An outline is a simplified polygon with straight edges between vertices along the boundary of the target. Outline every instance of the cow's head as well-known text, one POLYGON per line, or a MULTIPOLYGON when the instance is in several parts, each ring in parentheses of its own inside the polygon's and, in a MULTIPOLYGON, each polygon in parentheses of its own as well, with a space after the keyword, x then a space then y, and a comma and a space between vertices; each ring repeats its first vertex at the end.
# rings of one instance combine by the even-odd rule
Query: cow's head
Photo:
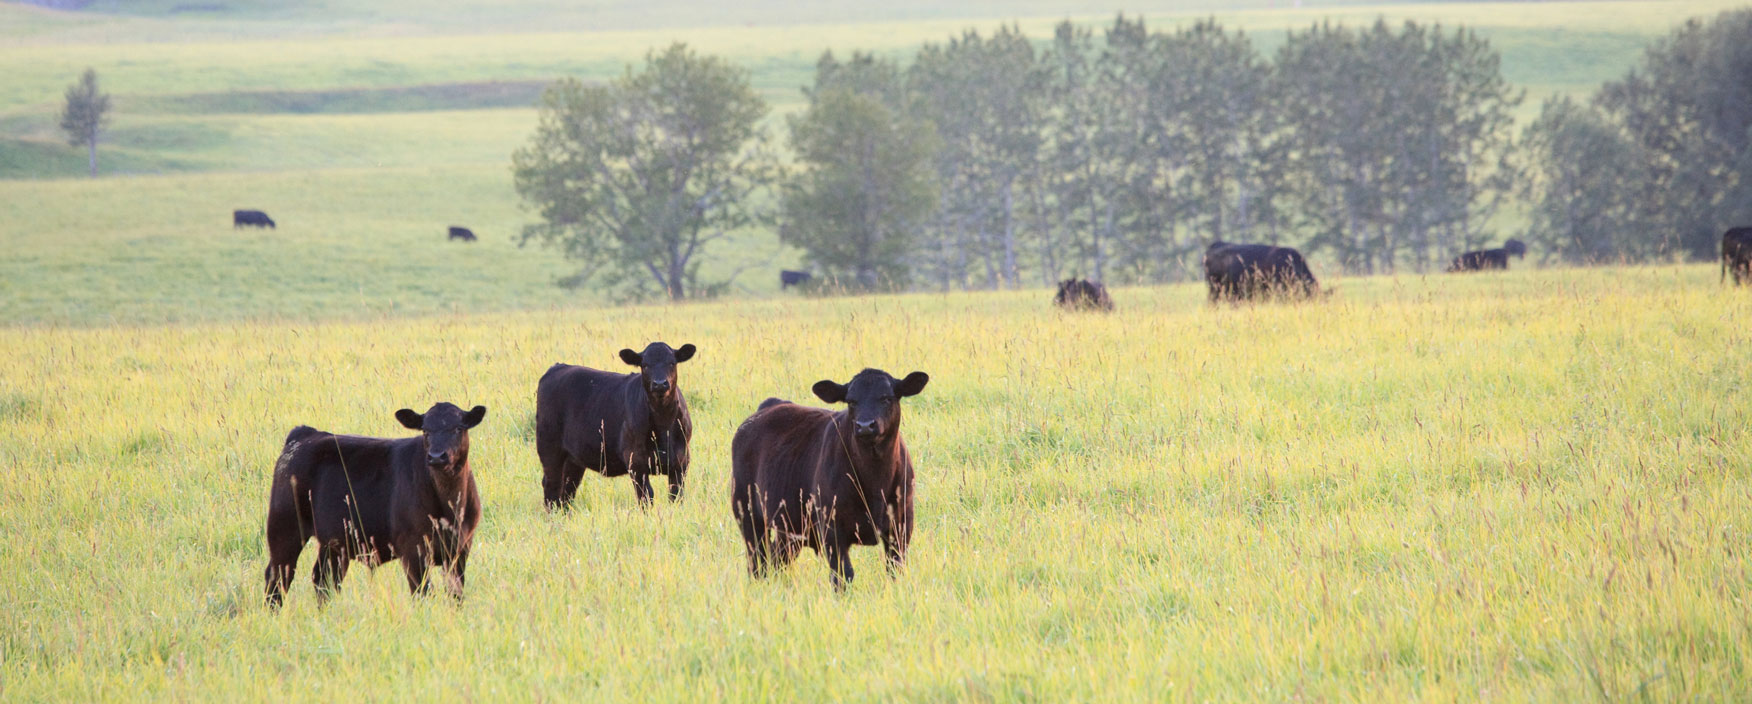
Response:
POLYGON ((927 373, 914 371, 901 380, 897 380, 886 372, 874 369, 863 369, 845 386, 829 380, 818 381, 813 387, 814 394, 827 403, 846 403, 850 430, 860 443, 871 445, 890 440, 898 434, 901 418, 898 402, 900 398, 916 395, 925 387, 929 379, 927 373))
POLYGON ((1526 245, 1520 240, 1511 238, 1505 241, 1503 248, 1507 254, 1513 255, 1523 259, 1525 258, 1526 250, 1526 245))
POLYGON ((466 412, 455 405, 440 401, 423 414, 407 409, 398 410, 394 416, 407 428, 421 431, 425 452, 424 461, 429 471, 453 477, 466 466, 469 444, 468 431, 483 420, 487 410, 484 406, 477 406, 466 412))
POLYGON ((621 350, 619 354, 624 363, 639 367, 641 371, 641 384, 648 397, 654 405, 670 401, 679 393, 678 378, 678 365, 692 358, 696 351, 695 345, 685 344, 678 348, 672 348, 660 341, 650 343, 641 353, 628 349, 621 350))

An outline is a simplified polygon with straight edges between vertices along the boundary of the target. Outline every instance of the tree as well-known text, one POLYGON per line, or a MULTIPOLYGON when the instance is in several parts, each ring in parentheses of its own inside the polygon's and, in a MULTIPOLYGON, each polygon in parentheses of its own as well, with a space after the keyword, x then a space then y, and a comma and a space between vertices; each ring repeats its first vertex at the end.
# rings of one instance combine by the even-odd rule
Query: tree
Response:
POLYGON ((1640 260, 1659 255, 1674 243, 1664 238, 1647 236, 1646 209, 1641 205, 1656 194, 1643 194, 1648 182, 1641 156, 1622 128, 1595 109, 1564 96, 1546 100, 1539 118, 1527 127, 1522 138, 1520 158, 1527 164, 1522 196, 1531 208, 1526 236, 1539 250, 1575 264, 1594 264, 1621 258, 1640 260))
POLYGON ((943 45, 927 44, 922 48, 909 72, 911 87, 920 100, 920 108, 936 126, 944 145, 937 161, 944 208, 941 219, 945 248, 954 252, 941 261, 956 261, 959 271, 944 271, 965 285, 966 261, 977 255, 984 267, 987 287, 1019 286, 1023 217, 1020 201, 1026 201, 1030 186, 1025 180, 1039 173, 1037 163, 1043 144, 1042 121, 1048 76, 1037 59, 1035 48, 1019 28, 1004 26, 988 39, 971 30, 943 45))
POLYGON ((1523 97, 1501 77, 1499 56, 1486 41, 1463 29, 1451 35, 1407 21, 1397 33, 1382 20, 1364 31, 1323 24, 1302 33, 1292 33, 1277 57, 1277 94, 1289 131, 1289 167, 1303 215, 1314 234, 1308 245, 1333 249, 1351 269, 1372 273, 1378 265, 1390 270, 1403 258, 1420 270, 1465 245, 1484 239, 1483 228, 1512 188, 1514 174, 1506 159, 1512 146, 1513 110, 1523 97))
POLYGON ((749 84, 748 72, 714 57, 701 57, 679 42, 662 51, 649 53, 642 71, 629 67, 624 75, 605 85, 586 85, 574 79, 563 79, 544 92, 537 130, 530 143, 513 155, 516 191, 544 220, 525 227, 519 243, 537 241, 584 265, 580 272, 561 283, 578 286, 602 270, 610 286, 624 286, 637 296, 659 291, 678 301, 692 292, 716 292, 729 282, 700 283, 698 269, 702 249, 740 229, 771 224, 774 214, 757 195, 777 180, 778 167, 760 124, 769 109, 749 84))
POLYGON ((931 160, 937 146, 930 124, 900 115, 883 104, 877 94, 835 87, 814 94, 809 110, 790 120, 792 149, 801 168, 784 190, 782 241, 805 250, 810 261, 838 279, 868 290, 881 286, 905 286, 911 278, 907 258, 913 251, 918 233, 934 209, 936 195, 931 160))
POLYGON ((1636 140, 1643 163, 1644 188, 1639 190, 1651 199, 1652 238, 1672 242, 1673 250, 1697 258, 1713 258, 1722 228, 1752 216, 1752 183, 1747 167, 1752 164, 1752 65, 1752 9, 1723 12, 1709 23, 1694 18, 1649 48, 1642 60, 1624 79, 1605 85, 1595 101, 1636 140))
POLYGON ((100 134, 108 125, 108 115, 110 108, 110 95, 99 92, 97 75, 93 69, 88 68, 83 74, 79 82, 69 87, 66 92, 66 104, 61 116, 60 127, 67 134, 70 146, 87 148, 90 174, 94 179, 97 175, 96 149, 100 134))

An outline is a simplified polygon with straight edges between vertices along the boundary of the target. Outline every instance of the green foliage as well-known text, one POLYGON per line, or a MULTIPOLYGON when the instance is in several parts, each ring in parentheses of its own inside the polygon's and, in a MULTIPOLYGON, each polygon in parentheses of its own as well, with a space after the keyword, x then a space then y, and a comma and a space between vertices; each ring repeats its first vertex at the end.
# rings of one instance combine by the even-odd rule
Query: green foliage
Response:
POLYGON ((1648 180, 1639 192, 1653 200, 1646 205, 1661 242, 1671 239, 1674 250, 1698 259, 1714 258, 1721 230, 1752 218, 1752 83, 1747 80, 1752 60, 1752 8, 1722 13, 1709 22, 1693 18, 1648 49, 1640 63, 1623 78, 1603 87, 1595 100, 1631 134, 1644 161, 1640 174, 1648 180))
POLYGON ((110 96, 100 92, 95 70, 88 68, 82 75, 80 81, 66 90, 65 104, 59 123, 70 145, 87 147, 90 155, 90 177, 97 177, 96 147, 100 134, 108 124, 110 105, 110 96))
POLYGON ((844 65, 827 56, 822 59, 816 87, 810 90, 811 104, 806 111, 789 119, 790 145, 797 167, 783 194, 784 225, 780 230, 781 240, 804 251, 809 262, 821 268, 828 284, 860 289, 903 288, 910 283, 910 261, 925 219, 934 209, 936 195, 930 161, 937 148, 933 125, 909 115, 899 75, 891 63, 860 54, 844 65))
POLYGON ((580 285, 603 267, 606 282, 641 295, 656 291, 679 301, 700 285, 698 256, 713 242, 727 238, 734 230, 769 224, 771 217, 756 196, 776 179, 777 160, 766 148, 761 121, 768 107, 749 85, 748 72, 715 57, 700 57, 681 43, 647 55, 645 68, 636 74, 629 65, 624 76, 605 85, 586 85, 573 78, 558 82, 543 96, 539 126, 530 143, 512 156, 517 192, 544 220, 524 228, 523 241, 539 241, 586 267, 569 281, 580 285))
POLYGON ((1524 162, 1523 199, 1532 205, 1526 235, 1538 251, 1573 264, 1598 264, 1623 259, 1646 262, 1674 250, 1670 233, 1649 226, 1648 180, 1638 146, 1599 110, 1563 96, 1546 100, 1539 118, 1527 127, 1520 143, 1520 157, 1524 162))
POLYGON ((1745 701, 1752 698, 1747 515, 1752 517, 1752 368, 1744 363, 1752 295, 1722 295, 1713 265, 1510 271, 1474 277, 1341 278, 1334 298, 1316 305, 1209 307, 1197 285, 1117 289, 1113 315, 1068 317, 1049 307, 1045 291, 927 294, 288 323, 11 329, 0 335, 0 560, 0 676, 6 701, 487 700, 737 702, 878 701, 1215 702, 1272 700, 1745 701), (471 434, 471 461, 485 504, 464 602, 410 598, 398 566, 356 567, 335 600, 316 606, 307 549, 283 612, 261 606, 267 480, 287 429, 301 423, 339 432, 406 437, 391 411, 440 400, 489 406, 488 420, 471 434), (729 443, 736 426, 768 395, 805 400, 816 378, 843 378, 864 366, 930 372, 931 386, 903 403, 903 432, 918 470, 917 527, 904 573, 884 576, 876 548, 853 548, 859 579, 840 595, 812 552, 766 582, 749 579, 728 500, 729 443), (544 511, 529 427, 536 379, 556 360, 622 369, 614 351, 649 339, 690 340, 702 351, 679 372, 696 424, 688 497, 640 510, 625 478, 586 477, 582 507, 563 517, 544 511))
POLYGON ((1287 165, 1309 249, 1329 248, 1353 270, 1371 272, 1405 262, 1420 271, 1487 238, 1485 228, 1514 182, 1505 160, 1510 152, 1514 110, 1523 96, 1502 80, 1499 56, 1481 36, 1463 29, 1450 33, 1408 21, 1397 31, 1381 20, 1366 30, 1323 23, 1291 37, 1278 54, 1276 82, 1290 142, 1287 165))

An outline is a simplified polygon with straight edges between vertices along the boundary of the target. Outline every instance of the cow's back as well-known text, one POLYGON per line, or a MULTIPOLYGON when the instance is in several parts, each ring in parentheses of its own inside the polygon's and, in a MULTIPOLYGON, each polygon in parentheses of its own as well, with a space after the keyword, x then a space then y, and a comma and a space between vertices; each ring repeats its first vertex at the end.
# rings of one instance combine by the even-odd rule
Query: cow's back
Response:
POLYGON ((607 459, 619 456, 619 431, 625 420, 626 394, 634 375, 618 374, 577 365, 555 364, 538 381, 536 420, 537 446, 540 453, 564 452, 575 461, 592 469, 604 470, 607 459))
POLYGON ((307 496, 311 528, 320 542, 347 538, 349 530, 369 538, 374 546, 382 550, 388 546, 398 482, 410 463, 419 463, 423 448, 419 437, 393 439, 340 435, 319 431, 300 433, 303 428, 293 431, 275 473, 276 490, 289 489, 307 496))
POLYGON ((818 482, 817 471, 828 471, 843 459, 843 454, 825 452, 823 439, 831 435, 835 412, 780 401, 764 407, 744 421, 733 437, 731 449, 733 502, 739 512, 754 489, 768 514, 777 514, 781 505, 794 526, 801 518, 803 499, 818 482))

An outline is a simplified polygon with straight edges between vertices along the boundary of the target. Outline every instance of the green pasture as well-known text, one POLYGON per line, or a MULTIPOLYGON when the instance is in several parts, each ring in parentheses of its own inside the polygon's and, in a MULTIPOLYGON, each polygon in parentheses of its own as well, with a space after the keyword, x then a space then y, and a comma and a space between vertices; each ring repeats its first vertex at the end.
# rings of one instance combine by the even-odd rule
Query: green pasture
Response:
POLYGON ((0 560, 0 697, 10 701, 346 699, 673 701, 1258 701, 1263 700, 1746 701, 1749 686, 1752 481, 1745 355, 1752 298, 1718 285, 1713 267, 1681 266, 1333 280, 1333 298, 1303 305, 1209 306, 1196 285, 1118 289, 1115 314, 1065 315, 1045 305, 1043 291, 765 301, 356 320, 15 329, 0 339, 0 560), (490 407, 471 454, 486 502, 464 603, 409 597, 398 567, 354 571, 336 601, 318 609, 309 582, 310 552, 283 612, 260 606, 266 486, 282 436, 293 425, 402 437, 391 412, 440 400, 490 407), (728 506, 728 441, 736 425, 769 394, 808 402, 809 384, 868 366, 933 375, 925 393, 906 402, 903 429, 919 468, 918 529, 904 574, 885 577, 873 549, 854 549, 858 582, 836 595, 813 554, 765 583, 749 579, 728 506), (560 517, 543 511, 532 434, 534 380, 556 360, 616 368, 614 350, 656 339, 700 346, 680 376, 698 427, 685 501, 638 510, 627 481, 587 477, 580 510, 560 517))

